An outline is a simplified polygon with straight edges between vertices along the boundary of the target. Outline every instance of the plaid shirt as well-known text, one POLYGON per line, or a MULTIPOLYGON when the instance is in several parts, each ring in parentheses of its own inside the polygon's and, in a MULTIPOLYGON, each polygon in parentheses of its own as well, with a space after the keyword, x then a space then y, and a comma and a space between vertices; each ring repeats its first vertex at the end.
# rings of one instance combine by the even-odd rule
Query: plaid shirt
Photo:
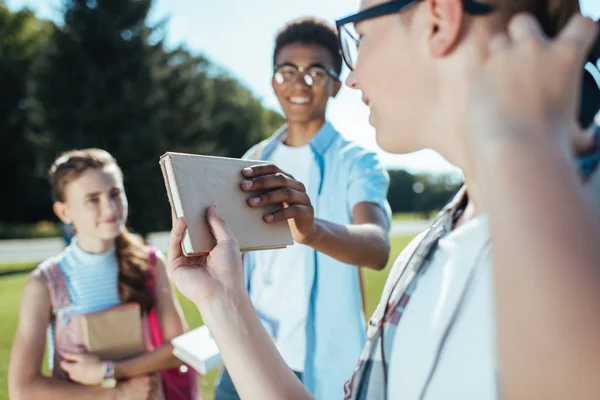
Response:
MULTIPOLYGON (((399 256, 394 265, 386 282, 381 301, 370 320, 367 332, 367 341, 352 377, 344 386, 345 400, 382 400, 387 399, 388 378, 387 373, 389 357, 397 327, 417 285, 418 278, 424 271, 427 264, 434 252, 440 239, 450 232, 454 223, 464 208, 467 200, 466 189, 464 185, 454 198, 440 213, 429 229, 414 239, 399 256)), ((594 125, 595 137, 593 149, 579 157, 579 168, 582 179, 587 182, 592 175, 596 172, 600 163, 600 126, 594 125)))
POLYGON ((381 301, 370 320, 367 332, 367 342, 364 348, 352 378, 344 385, 345 400, 378 400, 386 399, 387 381, 387 361, 383 363, 382 348, 386 357, 390 355, 396 329, 406 307, 417 285, 417 279, 424 270, 440 239, 451 231, 453 224, 459 216, 467 202, 466 188, 464 185, 454 198, 440 213, 429 229, 413 240, 401 254, 394 264, 384 288, 381 301))

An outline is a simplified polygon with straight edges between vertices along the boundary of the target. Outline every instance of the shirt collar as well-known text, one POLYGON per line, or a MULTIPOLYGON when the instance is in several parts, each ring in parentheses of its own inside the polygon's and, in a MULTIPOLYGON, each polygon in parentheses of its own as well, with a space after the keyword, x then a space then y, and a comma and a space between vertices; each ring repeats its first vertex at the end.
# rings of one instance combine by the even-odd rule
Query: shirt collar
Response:
POLYGON ((76 235, 72 240, 68 248, 77 261, 84 265, 96 265, 104 263, 109 262, 115 259, 116 255, 116 248, 114 247, 102 253, 95 254, 89 253, 85 251, 79 246, 78 241, 76 235))
MULTIPOLYGON (((319 131, 311 141, 310 146, 319 156, 323 157, 337 136, 338 133, 331 123, 326 121, 319 131)), ((265 147, 263 155, 264 158, 268 158, 272 153, 277 145, 281 143, 285 140, 287 133, 287 124, 285 124, 274 133, 265 147)))

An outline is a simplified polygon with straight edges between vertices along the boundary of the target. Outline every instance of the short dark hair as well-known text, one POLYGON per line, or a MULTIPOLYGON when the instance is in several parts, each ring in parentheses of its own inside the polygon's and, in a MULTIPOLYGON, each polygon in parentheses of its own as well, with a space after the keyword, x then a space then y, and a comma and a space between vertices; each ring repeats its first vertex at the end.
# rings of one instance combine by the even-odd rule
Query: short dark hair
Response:
POLYGON ((273 58, 273 64, 279 53, 283 47, 293 44, 318 45, 323 47, 330 52, 334 64, 332 67, 338 75, 341 74, 342 66, 342 57, 339 48, 338 37, 336 29, 326 21, 312 17, 305 17, 291 21, 284 26, 278 33, 275 40, 275 48, 273 58))

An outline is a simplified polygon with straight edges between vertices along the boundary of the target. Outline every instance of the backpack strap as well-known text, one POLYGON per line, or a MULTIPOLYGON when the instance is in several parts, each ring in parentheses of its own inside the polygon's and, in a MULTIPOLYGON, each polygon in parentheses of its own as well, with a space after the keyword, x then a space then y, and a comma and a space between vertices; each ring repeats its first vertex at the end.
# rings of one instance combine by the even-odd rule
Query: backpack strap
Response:
POLYGON ((54 259, 50 259, 43 262, 38 268, 38 269, 45 279, 50 293, 50 297, 53 314, 55 315, 62 309, 69 308, 71 304, 65 279, 58 262, 54 259))
POLYGON ((148 276, 146 281, 147 289, 150 295, 155 299, 156 297, 156 267, 158 255, 157 257, 157 250, 155 246, 150 245, 146 247, 148 255, 148 276))
POLYGON ((146 290, 151 297, 154 303, 153 308, 147 313, 145 325, 148 331, 150 343, 152 348, 158 348, 164 344, 164 338, 161 325, 158 317, 156 303, 157 299, 156 290, 156 279, 157 249, 156 247, 150 245, 145 247, 148 254, 148 276, 146 282, 146 290))

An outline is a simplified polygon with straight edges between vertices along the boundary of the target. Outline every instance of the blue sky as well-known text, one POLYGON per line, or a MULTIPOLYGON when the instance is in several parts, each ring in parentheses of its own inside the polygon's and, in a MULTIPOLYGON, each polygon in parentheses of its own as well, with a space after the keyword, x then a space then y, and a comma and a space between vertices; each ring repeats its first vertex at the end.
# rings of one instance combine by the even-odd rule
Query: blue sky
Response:
MULTIPOLYGON (((150 21, 170 17, 167 40, 170 45, 185 44, 192 52, 201 53, 226 68, 257 95, 267 107, 279 110, 279 106, 270 86, 273 39, 276 33, 286 21, 305 15, 317 16, 333 22, 339 18, 355 11, 359 5, 357 0, 176 0, 155 0, 150 21)), ((343 134, 365 146, 379 151, 385 164, 390 167, 405 168, 414 172, 457 172, 435 152, 425 151, 401 156, 387 154, 377 149, 373 128, 368 123, 369 110, 362 104, 360 92, 344 88, 330 106, 328 117, 343 134)), ((7 0, 8 6, 14 10, 26 5, 36 10, 39 16, 60 21, 61 0, 7 0)), ((581 0, 584 13, 598 19, 600 15, 600 0, 581 0)))

